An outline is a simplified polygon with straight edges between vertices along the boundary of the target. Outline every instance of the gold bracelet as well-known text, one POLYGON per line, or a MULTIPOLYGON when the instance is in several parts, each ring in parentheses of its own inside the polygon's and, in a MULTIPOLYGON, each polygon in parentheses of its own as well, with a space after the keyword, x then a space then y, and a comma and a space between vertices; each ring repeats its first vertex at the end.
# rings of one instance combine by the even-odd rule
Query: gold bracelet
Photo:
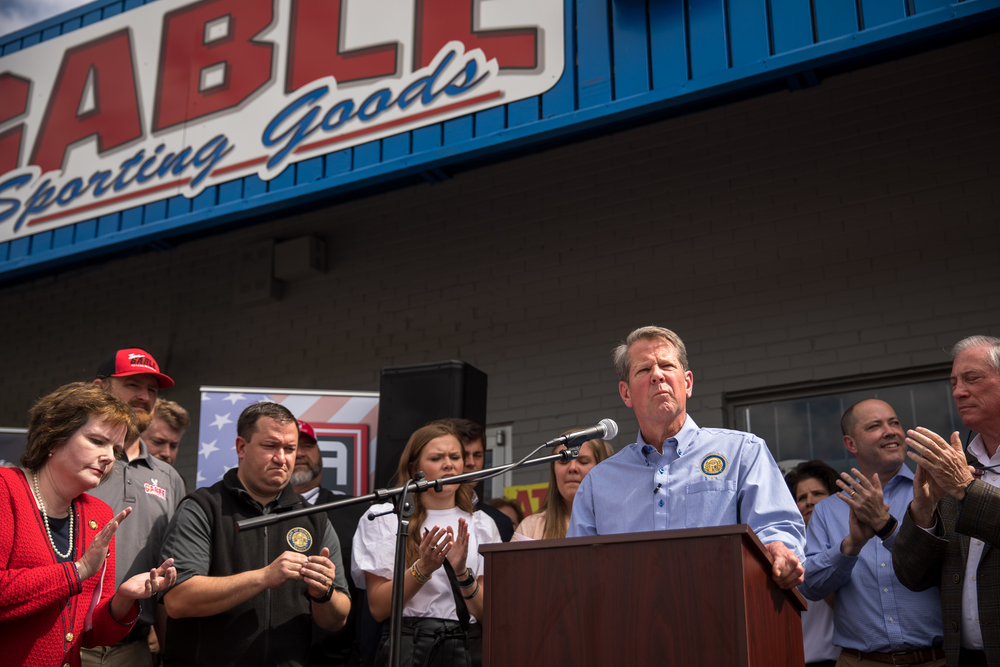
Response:
POLYGON ((413 561, 415 562, 411 566, 410 571, 412 575, 418 584, 423 584, 427 583, 431 578, 422 574, 417 567, 417 561, 413 561))

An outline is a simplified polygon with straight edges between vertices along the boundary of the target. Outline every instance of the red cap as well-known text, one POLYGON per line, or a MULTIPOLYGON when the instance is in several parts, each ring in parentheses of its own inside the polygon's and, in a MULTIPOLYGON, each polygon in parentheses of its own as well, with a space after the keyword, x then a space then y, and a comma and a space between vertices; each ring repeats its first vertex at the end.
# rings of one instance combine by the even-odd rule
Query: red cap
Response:
POLYGON ((160 390, 174 386, 174 382, 171 378, 160 372, 158 364, 150 354, 140 348, 131 348, 117 351, 102 361, 97 370, 98 377, 122 377, 140 374, 150 374, 157 378, 160 390))
POLYGON ((301 420, 297 420, 297 423, 300 435, 305 435, 315 443, 319 442, 312 426, 308 423, 301 420))

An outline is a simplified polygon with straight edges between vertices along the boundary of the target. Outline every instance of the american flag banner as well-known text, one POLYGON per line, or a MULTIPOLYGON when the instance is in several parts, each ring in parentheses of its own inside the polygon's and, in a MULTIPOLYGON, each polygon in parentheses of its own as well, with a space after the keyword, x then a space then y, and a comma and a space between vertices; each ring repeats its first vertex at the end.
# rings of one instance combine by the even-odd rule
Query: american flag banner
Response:
POLYGON ((225 472, 239 465, 236 450, 236 423, 243 410, 254 402, 267 401, 282 404, 299 419, 312 425, 316 433, 324 467, 322 487, 349 495, 367 494, 374 468, 378 418, 379 396, 378 392, 359 392, 223 387, 201 387, 201 412, 199 428, 199 445, 196 487, 210 486, 221 480, 225 472))

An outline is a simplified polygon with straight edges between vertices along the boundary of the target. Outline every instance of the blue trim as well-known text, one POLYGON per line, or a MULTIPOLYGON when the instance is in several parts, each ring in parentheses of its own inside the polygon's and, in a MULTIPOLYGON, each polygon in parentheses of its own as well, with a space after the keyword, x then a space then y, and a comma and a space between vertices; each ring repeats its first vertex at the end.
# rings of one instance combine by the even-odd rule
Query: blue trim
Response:
MULTIPOLYGON (((768 0, 734 13, 733 2, 710 0, 689 16, 692 0, 663 0, 651 5, 647 15, 610 10, 606 0, 567 0, 566 28, 577 25, 578 33, 566 33, 566 69, 560 81, 545 94, 371 142, 292 165, 268 183, 253 175, 209 188, 193 200, 175 197, 46 232, 0 244, 0 280, 11 278, 183 234, 201 234, 218 227, 335 196, 347 195, 383 183, 420 175, 432 183, 448 178, 442 167, 528 149, 541 143, 581 136, 631 119, 654 116, 686 105, 753 88, 823 66, 861 57, 970 27, 979 21, 1000 18, 1000 0, 968 0, 815 44, 807 0, 768 0), (615 61, 633 63, 641 70, 616 83, 612 67, 615 61), (804 45, 788 52, 747 62, 754 54, 766 54, 790 40, 804 45), (802 8, 795 21, 780 23, 774 12, 802 8), (626 46, 630 25, 642 39, 626 46), (704 35, 693 48, 687 41, 689 35, 704 35), (690 70, 712 70, 691 80, 690 70)), ((87 23, 138 1, 108 3, 104 1, 87 5, 11 36, 26 41, 36 40, 58 20, 87 23)))
MULTIPOLYGON (((102 10, 106 7, 116 6, 118 10, 112 9, 113 15, 121 12, 122 0, 96 0, 89 3, 67 11, 40 22, 0 37, 0 47, 4 46, 9 43, 37 33, 41 33, 54 27, 62 28, 62 24, 75 19, 80 19, 89 13, 102 10)), ((126 10, 147 4, 156 0, 146 0, 134 6, 132 2, 128 3, 126 10)), ((110 15, 105 15, 101 12, 102 18, 110 18, 110 15)), ((56 32, 56 36, 61 34, 62 30, 56 32)))

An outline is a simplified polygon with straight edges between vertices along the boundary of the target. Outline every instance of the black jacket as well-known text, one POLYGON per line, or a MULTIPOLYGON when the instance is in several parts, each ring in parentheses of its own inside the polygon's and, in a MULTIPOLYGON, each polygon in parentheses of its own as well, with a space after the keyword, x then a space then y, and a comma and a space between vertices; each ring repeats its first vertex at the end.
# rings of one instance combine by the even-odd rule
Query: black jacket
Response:
MULTIPOLYGON (((300 581, 288 581, 279 588, 265 591, 223 613, 210 617, 170 619, 164 665, 264 667, 299 667, 307 664, 313 625, 307 583, 300 581)), ((234 523, 240 519, 261 516, 262 508, 245 490, 238 478, 236 469, 232 469, 215 485, 197 490, 186 496, 199 504, 211 526, 212 558, 208 576, 222 577, 262 568, 270 563, 282 553, 293 548, 307 555, 319 555, 325 535, 327 516, 320 514, 285 520, 265 528, 236 532, 234 523)), ((277 497, 277 513, 303 508, 306 502, 288 485, 277 497)))

